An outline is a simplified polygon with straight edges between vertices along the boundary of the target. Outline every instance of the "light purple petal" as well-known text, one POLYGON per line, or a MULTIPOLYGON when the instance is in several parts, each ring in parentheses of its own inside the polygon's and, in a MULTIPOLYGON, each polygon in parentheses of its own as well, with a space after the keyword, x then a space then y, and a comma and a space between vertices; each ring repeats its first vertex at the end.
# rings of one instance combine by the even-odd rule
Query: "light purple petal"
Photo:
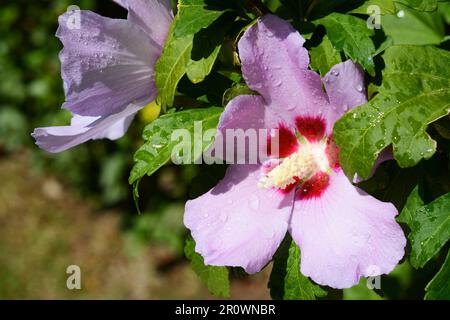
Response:
POLYGON ((196 199, 187 202, 185 212, 184 223, 191 231, 192 235, 196 242, 196 251, 203 256, 207 265, 226 266, 238 266, 243 268, 249 273, 255 273, 261 270, 270 260, 286 234, 290 213, 292 209, 292 193, 286 196, 276 192, 257 188, 259 177, 259 166, 241 165, 234 165, 229 168, 225 177, 218 185, 207 193, 196 199))
POLYGON ((80 11, 80 28, 76 28, 71 21, 73 13, 67 13, 61 16, 59 20, 60 26, 56 34, 65 46, 60 55, 62 75, 66 96, 66 101, 63 106, 75 114, 86 116, 104 116, 121 112, 131 103, 144 105, 156 98, 156 89, 154 83, 154 66, 161 53, 161 47, 150 38, 146 33, 129 21, 123 20, 106 18, 89 11, 80 11))
POLYGON ((374 276, 388 273, 393 270, 404 254, 406 240, 402 230, 395 220, 398 211, 392 204, 379 201, 351 184, 343 172, 332 173, 330 180, 330 184, 321 197, 296 201, 290 228, 292 236, 301 249, 301 272, 319 284, 326 285, 336 288, 346 288, 357 284, 361 276, 374 276))
POLYGON ((173 19, 173 14, 170 0, 126 0, 126 3, 129 14, 128 19, 132 22, 138 25, 157 43, 163 48, 171 24, 173 19))
POLYGON ((113 0, 113 2, 114 2, 126 9, 127 6, 126 3, 127 0, 113 0))
POLYGON ((309 61, 308 51, 303 47, 304 40, 298 32, 287 22, 273 15, 266 15, 246 31, 238 44, 242 67, 242 71, 245 79, 250 88, 260 93, 265 100, 268 107, 283 116, 287 122, 293 125, 296 116, 316 116, 325 111, 328 106, 328 100, 326 95, 323 91, 320 76, 316 73, 308 69, 309 61))
POLYGON ((245 164, 257 164, 249 162, 252 159, 260 160, 260 156, 266 155, 264 151, 267 145, 267 135, 271 132, 267 129, 265 133, 259 129, 266 129, 277 128, 282 119, 269 109, 265 107, 263 97, 254 95, 240 95, 230 101, 221 115, 218 127, 218 133, 213 146, 216 155, 220 154, 219 158, 223 159, 230 163, 242 163, 237 161, 245 160, 245 164), (238 148, 239 144, 236 140, 235 143, 227 143, 227 139, 232 142, 233 135, 240 132, 235 130, 243 130, 239 136, 244 140, 243 136, 247 133, 245 148, 238 148), (253 141, 251 148, 248 140, 257 137, 253 141))
POLYGON ((136 113, 142 108, 135 105, 129 105, 126 109, 117 114, 110 115, 103 117, 87 117, 74 115, 70 126, 61 126, 40 128, 36 128, 32 135, 35 139, 38 146, 48 152, 55 153, 63 151, 85 142, 89 140, 107 138, 113 140, 122 137, 127 130, 136 113))
POLYGON ((326 118, 329 127, 327 131, 331 132, 334 124, 343 114, 349 110, 367 102, 366 90, 364 80, 364 72, 361 67, 357 65, 350 60, 344 62, 333 66, 323 79, 327 94, 332 107, 328 110, 326 118))

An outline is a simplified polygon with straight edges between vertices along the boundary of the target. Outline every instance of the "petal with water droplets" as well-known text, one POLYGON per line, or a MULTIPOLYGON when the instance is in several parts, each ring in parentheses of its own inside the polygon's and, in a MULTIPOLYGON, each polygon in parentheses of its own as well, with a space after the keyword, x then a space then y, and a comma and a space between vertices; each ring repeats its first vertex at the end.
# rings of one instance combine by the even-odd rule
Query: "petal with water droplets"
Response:
POLYGON ((126 20, 106 18, 89 11, 80 11, 80 28, 75 28, 68 22, 71 17, 71 12, 60 16, 57 35, 65 46, 60 55, 62 77, 64 81, 66 100, 63 107, 75 114, 86 116, 104 116, 121 112, 131 103, 139 104, 143 106, 156 97, 156 89, 154 85, 154 65, 161 52, 161 47, 151 39, 141 28, 126 20))
POLYGON ((290 24, 274 15, 269 14, 263 17, 255 24, 246 30, 238 45, 240 58, 242 63, 242 69, 244 77, 249 87, 258 92, 263 96, 268 108, 279 114, 290 125, 294 126, 294 119, 298 116, 318 116, 318 111, 328 107, 328 99, 322 89, 320 75, 308 69, 309 59, 307 50, 303 47, 304 39, 290 24))
POLYGON ((326 285, 336 288, 347 288, 359 283, 360 277, 375 276, 391 272, 403 256, 406 243, 406 239, 400 225, 394 220, 398 210, 390 203, 382 202, 353 186, 342 171, 330 174, 329 184, 326 190, 318 197, 304 199, 299 197, 295 202, 290 229, 293 238, 301 249, 301 272, 319 284, 326 285))
POLYGON ((350 60, 336 65, 325 75, 324 79, 325 88, 330 102, 333 107, 329 108, 326 116, 328 128, 328 132, 331 132, 334 124, 344 113, 353 108, 367 102, 367 98, 365 90, 364 79, 364 73, 361 68, 350 60))
POLYGON ((255 273, 261 270, 270 260, 286 234, 292 203, 293 192, 286 195, 257 187, 260 167, 248 165, 234 165, 229 168, 224 179, 214 188, 207 193, 193 200, 188 201, 186 205, 184 223, 191 231, 192 235, 196 242, 196 251, 202 255, 207 265, 228 266, 238 266, 243 268, 249 273, 255 273))

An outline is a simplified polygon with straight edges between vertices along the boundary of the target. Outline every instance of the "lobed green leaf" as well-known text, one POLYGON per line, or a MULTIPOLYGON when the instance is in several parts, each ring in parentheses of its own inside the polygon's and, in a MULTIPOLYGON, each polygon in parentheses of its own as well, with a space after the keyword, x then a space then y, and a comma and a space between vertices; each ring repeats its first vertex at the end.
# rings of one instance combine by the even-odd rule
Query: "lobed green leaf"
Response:
POLYGON ((334 12, 316 21, 316 23, 324 26, 327 32, 328 38, 336 49, 344 51, 344 53, 354 61, 362 65, 371 75, 375 75, 375 66, 373 60, 373 56, 375 52, 375 47, 371 38, 374 34, 373 30, 368 28, 365 20, 349 15, 337 13, 334 12))
POLYGON ((425 289, 426 291, 425 300, 450 300, 450 252, 449 250, 445 261, 438 273, 436 275, 426 287, 425 289))
MULTIPOLYGON (((216 127, 221 113, 224 109, 217 107, 211 107, 203 109, 191 109, 174 113, 167 114, 162 116, 151 123, 144 129, 143 137, 145 142, 136 152, 134 156, 135 164, 130 174, 129 183, 137 185, 140 179, 146 175, 151 175, 158 169, 165 164, 171 159, 172 150, 175 146, 180 144, 179 140, 172 141, 172 133, 177 129, 186 129, 194 135, 194 127, 196 120, 201 122, 203 131, 216 127)), ((202 150, 207 148, 209 144, 203 141, 202 150)), ((193 149, 194 144, 190 145, 193 149)))
POLYGON ((368 103, 353 110, 345 115, 335 124, 334 131, 335 140, 341 149, 340 162, 346 173, 352 178, 357 172, 362 178, 366 178, 370 175, 374 162, 378 155, 383 149, 392 144, 395 158, 401 167, 410 167, 415 165, 422 159, 429 159, 434 153, 436 149, 436 143, 426 131, 428 125, 449 113, 450 109, 450 53, 446 51, 432 47, 404 46, 394 46, 387 49, 384 56, 386 67, 384 71, 382 84, 378 91, 378 95, 368 103))
POLYGON ((191 265, 194 271, 201 280, 207 287, 210 292, 215 295, 226 297, 230 297, 230 289, 229 272, 227 267, 211 266, 206 266, 202 256, 195 252, 195 241, 192 239, 187 239, 185 247, 185 254, 187 258, 191 261, 191 265))
POLYGON ((275 256, 272 271, 268 285, 272 298, 277 299, 296 300, 314 300, 318 297, 324 297, 328 293, 319 286, 314 284, 305 276, 300 273, 300 249, 288 235, 280 247, 275 256))

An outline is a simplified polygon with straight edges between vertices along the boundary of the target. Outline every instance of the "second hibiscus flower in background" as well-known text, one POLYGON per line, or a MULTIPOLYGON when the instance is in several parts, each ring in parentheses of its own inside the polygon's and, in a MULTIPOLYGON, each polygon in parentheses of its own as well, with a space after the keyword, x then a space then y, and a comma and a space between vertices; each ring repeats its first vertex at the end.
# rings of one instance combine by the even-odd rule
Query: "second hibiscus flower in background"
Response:
POLYGON ((61 69, 66 100, 62 107, 72 112, 71 126, 37 128, 32 134, 38 146, 50 152, 61 152, 92 139, 108 138, 113 140, 122 137, 127 130, 136 113, 156 98, 157 92, 154 81, 155 77, 155 64, 162 52, 173 16, 170 0, 114 0, 129 11, 127 20, 106 18, 90 11, 79 11, 79 24, 75 28, 71 20, 71 13, 67 13, 59 17, 59 27, 56 34, 65 47, 60 53, 61 69))

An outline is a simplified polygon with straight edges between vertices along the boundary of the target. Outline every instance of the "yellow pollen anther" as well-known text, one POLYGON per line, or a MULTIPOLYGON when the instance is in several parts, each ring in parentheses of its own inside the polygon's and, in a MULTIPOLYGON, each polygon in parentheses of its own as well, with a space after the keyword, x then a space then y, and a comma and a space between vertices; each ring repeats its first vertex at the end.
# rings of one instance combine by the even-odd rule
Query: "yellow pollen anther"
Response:
POLYGON ((313 157, 311 153, 300 150, 291 155, 287 158, 282 161, 282 163, 269 172, 267 176, 269 181, 271 182, 272 186, 283 189, 296 181, 294 177, 297 177, 301 179, 308 175, 313 168, 314 162, 313 157))
POLYGON ((325 144, 310 144, 308 143, 301 146, 298 151, 283 159, 279 165, 274 168, 264 176, 260 182, 261 186, 266 188, 275 187, 280 189, 284 189, 289 185, 299 180, 306 180, 319 171, 325 171, 329 170, 328 160, 325 153, 325 144))

